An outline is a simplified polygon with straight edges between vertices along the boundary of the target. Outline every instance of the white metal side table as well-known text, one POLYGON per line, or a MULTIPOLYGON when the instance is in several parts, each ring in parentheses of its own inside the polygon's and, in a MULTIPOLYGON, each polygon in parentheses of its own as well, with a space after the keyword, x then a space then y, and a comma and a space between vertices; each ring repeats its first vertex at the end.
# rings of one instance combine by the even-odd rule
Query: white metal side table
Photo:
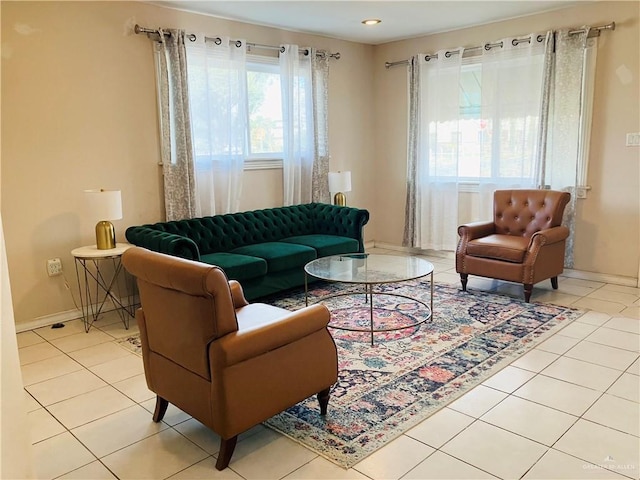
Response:
POLYGON ((125 289, 118 280, 123 269, 121 259, 123 253, 133 246, 127 243, 117 243, 115 248, 104 250, 97 249, 96 245, 79 247, 71 251, 75 261, 76 273, 80 295, 80 304, 85 331, 87 332, 102 312, 106 302, 110 300, 123 323, 128 330, 130 318, 135 316, 134 290, 135 286, 133 278, 125 273, 125 289))

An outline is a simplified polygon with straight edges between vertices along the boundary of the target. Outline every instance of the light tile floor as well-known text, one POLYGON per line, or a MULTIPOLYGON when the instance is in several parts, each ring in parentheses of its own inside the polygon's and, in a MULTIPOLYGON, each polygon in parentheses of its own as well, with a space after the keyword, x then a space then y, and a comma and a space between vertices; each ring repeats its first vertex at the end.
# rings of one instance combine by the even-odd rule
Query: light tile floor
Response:
MULTIPOLYGON (((640 479, 640 289, 562 277, 556 292, 546 282, 535 287, 531 300, 578 307, 588 312, 497 374, 349 470, 342 469, 300 445, 261 425, 241 435, 229 468, 219 473, 214 467, 219 437, 171 405, 162 423, 151 422, 155 399, 146 386, 141 358, 120 347, 115 340, 138 330, 134 321, 127 332, 116 315, 107 313, 87 334, 78 319, 59 329, 43 328, 17 334, 32 438, 35 474, 41 479, 219 479, 482 479, 486 478, 525 479, 640 479)), ((522 286, 471 277, 468 287, 521 297, 522 286)), ((436 282, 459 285, 453 259, 433 258, 436 282)), ((399 253, 377 249, 376 253, 399 253)))

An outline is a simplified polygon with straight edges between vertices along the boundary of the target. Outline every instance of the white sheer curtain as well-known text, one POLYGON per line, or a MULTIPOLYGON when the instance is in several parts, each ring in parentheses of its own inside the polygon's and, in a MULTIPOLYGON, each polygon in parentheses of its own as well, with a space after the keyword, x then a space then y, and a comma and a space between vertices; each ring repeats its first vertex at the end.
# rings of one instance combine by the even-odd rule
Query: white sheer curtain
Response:
POLYGON ((514 42, 512 38, 504 38, 499 43, 503 46, 483 49, 481 58, 465 59, 464 64, 479 63, 481 79, 481 98, 480 119, 482 135, 478 151, 480 160, 476 171, 467 172, 478 185, 480 207, 478 220, 491 218, 493 211, 493 192, 497 189, 524 188, 536 188, 536 162, 540 124, 540 109, 542 94, 545 53, 545 37, 533 33, 519 38, 529 38, 530 42, 514 42))
POLYGON ((458 176, 459 145, 457 141, 460 134, 460 75, 462 60, 462 49, 448 54, 445 50, 437 52, 438 58, 426 60, 423 54, 415 56, 410 63, 412 85, 410 85, 411 123, 409 143, 409 181, 414 183, 408 190, 408 195, 414 194, 414 209, 407 209, 408 224, 413 224, 413 231, 405 230, 405 245, 425 249, 448 250, 455 249, 457 240, 458 176))
POLYGON ((497 188, 529 188, 535 185, 536 165, 544 66, 544 38, 539 41, 537 35, 530 35, 530 43, 505 39, 483 49, 480 54, 463 57, 463 49, 436 52, 438 58, 419 56, 409 66, 410 90, 410 116, 408 190, 404 241, 405 245, 424 249, 455 250, 457 242, 457 227, 460 223, 458 198, 461 184, 476 195, 479 215, 475 220, 489 219, 492 212, 492 193, 497 188))
POLYGON ((222 37, 220 45, 198 34, 199 42, 187 46, 188 78, 194 147, 197 215, 204 216, 234 212, 238 211, 241 192, 244 163, 248 150, 248 122, 246 56, 246 45, 244 40, 231 40, 227 37, 222 37))
POLYGON ((301 54, 297 45, 284 45, 284 52, 280 52, 279 61, 280 67, 283 111, 284 139, 283 171, 284 199, 284 205, 291 205, 312 202, 312 180, 314 168, 315 151, 312 76, 312 50, 308 49, 306 54, 301 54))

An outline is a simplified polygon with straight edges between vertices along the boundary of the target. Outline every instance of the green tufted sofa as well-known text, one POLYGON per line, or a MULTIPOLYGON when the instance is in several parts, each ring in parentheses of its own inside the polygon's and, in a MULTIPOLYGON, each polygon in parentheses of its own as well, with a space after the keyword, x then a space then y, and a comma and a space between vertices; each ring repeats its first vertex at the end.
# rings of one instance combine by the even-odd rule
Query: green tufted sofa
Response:
POLYGON ((304 265, 315 258, 346 253, 364 252, 363 228, 370 218, 367 210, 316 203, 306 204, 143 225, 129 227, 126 231, 126 239, 132 244, 155 251, 219 266, 225 271, 229 279, 237 280, 242 284, 246 298, 250 300, 295 287, 304 285, 304 265))

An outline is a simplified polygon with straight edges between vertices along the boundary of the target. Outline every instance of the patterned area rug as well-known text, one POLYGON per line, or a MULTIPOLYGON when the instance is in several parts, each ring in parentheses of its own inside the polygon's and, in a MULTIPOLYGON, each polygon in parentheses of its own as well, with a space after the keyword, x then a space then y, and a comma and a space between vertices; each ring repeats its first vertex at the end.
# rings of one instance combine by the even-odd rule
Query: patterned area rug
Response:
MULTIPOLYGON (((374 333, 374 346, 368 332, 330 329, 338 348, 339 380, 332 390, 327 417, 321 417, 315 395, 264 423, 342 467, 349 468, 428 417, 503 368, 527 351, 584 313, 578 310, 549 304, 528 303, 505 296, 475 291, 461 292, 459 288, 435 284, 433 319, 411 328, 374 333)), ((422 304, 404 298, 388 295, 374 295, 375 329, 387 329, 419 323, 428 312, 422 304)), ((370 322, 370 307, 363 294, 334 297, 323 301, 332 312, 332 325, 366 330, 370 322)), ((429 303, 430 286, 428 282, 415 281, 379 287, 379 292, 403 295, 429 303)), ((294 311, 305 305, 304 291, 271 297, 262 301, 294 311)), ((342 285, 318 283, 310 291, 310 302, 331 295, 342 293, 342 285)), ((139 337, 133 336, 119 341, 126 348, 139 352, 139 337)))
MULTIPOLYGON (((582 315, 582 311, 549 304, 526 303, 506 296, 474 291, 462 292, 459 288, 435 284, 434 313, 432 320, 415 327, 396 331, 375 333, 373 347, 370 342, 370 334, 331 329, 338 348, 339 378, 331 393, 328 412, 325 418, 320 416, 317 400, 313 396, 267 421, 266 425, 286 435, 342 467, 348 468, 416 425, 510 363, 546 338, 582 315)), ((374 296, 374 315, 378 329, 418 323, 427 311, 423 306, 404 298, 385 295, 374 296)), ((324 302, 332 312, 332 324, 357 324, 357 328, 369 326, 369 305, 364 302, 364 295, 334 297, 324 302)), ((430 287, 428 282, 415 281, 399 285, 384 285, 378 291, 405 295, 429 303, 430 287)), ((292 310, 304 306, 304 292, 271 299, 270 303, 292 310)), ((315 299, 340 292, 340 284, 324 284, 313 289, 309 295, 315 299)))

